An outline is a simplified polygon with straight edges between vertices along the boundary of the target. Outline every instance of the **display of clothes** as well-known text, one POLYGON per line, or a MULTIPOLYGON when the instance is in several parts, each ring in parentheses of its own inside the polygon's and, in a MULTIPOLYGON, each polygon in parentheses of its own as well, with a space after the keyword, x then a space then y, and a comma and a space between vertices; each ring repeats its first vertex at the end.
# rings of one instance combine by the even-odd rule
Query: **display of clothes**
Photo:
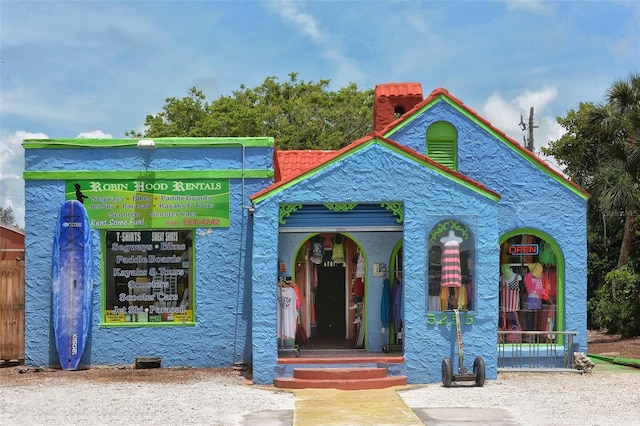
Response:
POLYGON ((440 279, 434 277, 429 279, 428 302, 428 309, 431 311, 436 311, 441 310, 440 294, 441 292, 440 279))
POLYGON ((381 299, 381 313, 380 313, 382 328, 388 328, 389 324, 390 316, 390 311, 389 307, 390 301, 390 285, 389 278, 385 276, 383 281, 383 285, 381 299))
POLYGON ((332 260, 335 264, 343 264, 346 262, 345 255, 344 242, 344 238, 341 234, 337 234, 333 239, 332 260))
POLYGON ((500 307, 503 312, 512 312, 520 310, 520 284, 522 280, 522 276, 514 272, 508 264, 504 264, 502 267, 502 273, 500 279, 500 307))
POLYGON ((359 250, 356 255, 356 259, 355 276, 353 283, 352 293, 354 297, 354 302, 359 302, 363 300, 364 295, 365 291, 364 284, 364 258, 361 252, 359 250))
POLYGON ((524 282, 527 293, 527 310, 540 310, 542 307, 542 299, 547 299, 544 283, 542 279, 543 271, 543 266, 539 263, 528 264, 529 271, 524 278, 524 282))
POLYGON ((441 267, 441 287, 461 287, 462 283, 462 278, 460 258, 460 243, 464 240, 456 235, 455 232, 451 230, 447 235, 440 240, 443 245, 441 267))
POLYGON ((299 304, 298 296, 295 288, 289 285, 285 282, 281 280, 278 284, 277 293, 277 330, 278 338, 283 339, 295 339, 296 335, 299 304))
POLYGON ((463 293, 459 290, 462 285, 462 277, 460 257, 460 243, 464 240, 457 236, 453 230, 450 230, 447 236, 440 239, 440 241, 443 245, 441 259, 441 273, 440 277, 441 287, 440 299, 441 305, 441 310, 446 310, 452 307, 460 308, 467 305, 466 296, 466 289, 463 293), (449 290, 453 288, 453 293, 449 290))
POLYGON ((403 289, 402 282, 399 278, 395 278, 394 285, 392 291, 392 302, 391 319, 396 333, 400 333, 402 329, 403 325, 403 306, 402 299, 403 289))

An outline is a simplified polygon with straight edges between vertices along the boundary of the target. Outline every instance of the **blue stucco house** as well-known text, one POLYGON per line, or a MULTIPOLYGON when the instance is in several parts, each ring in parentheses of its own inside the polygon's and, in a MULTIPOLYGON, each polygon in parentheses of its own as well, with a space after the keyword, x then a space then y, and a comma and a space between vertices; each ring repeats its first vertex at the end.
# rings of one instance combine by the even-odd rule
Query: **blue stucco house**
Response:
POLYGON ((506 341, 562 346, 554 332, 575 331, 571 350, 586 351, 586 205, 589 195, 446 91, 438 88, 424 99, 419 83, 391 83, 375 87, 374 132, 336 151, 278 151, 272 138, 163 138, 152 140, 24 140, 26 156, 26 364, 56 365, 57 359, 51 322, 51 247, 59 205, 81 192, 91 222, 95 250, 93 321, 83 364, 130 364, 136 357, 157 356, 167 365, 203 367, 250 365, 255 383, 272 384, 277 377, 292 373, 280 363, 291 351, 301 355, 328 348, 401 355, 396 371, 412 383, 439 382, 444 358, 457 357, 455 311, 459 311, 466 353, 484 358, 487 380, 498 377, 498 346, 506 341))

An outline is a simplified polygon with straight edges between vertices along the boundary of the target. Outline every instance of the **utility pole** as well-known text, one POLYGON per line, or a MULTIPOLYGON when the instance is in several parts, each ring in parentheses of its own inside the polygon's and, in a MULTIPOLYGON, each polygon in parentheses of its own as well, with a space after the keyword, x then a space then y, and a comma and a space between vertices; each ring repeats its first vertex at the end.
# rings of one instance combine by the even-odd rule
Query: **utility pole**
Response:
POLYGON ((526 134, 523 135, 525 146, 528 149, 532 152, 534 152, 534 142, 533 129, 540 127, 535 125, 533 120, 534 116, 534 107, 530 107, 530 113, 527 125, 525 122, 521 113, 521 119, 519 125, 522 129, 523 133, 528 130, 528 135, 526 134))

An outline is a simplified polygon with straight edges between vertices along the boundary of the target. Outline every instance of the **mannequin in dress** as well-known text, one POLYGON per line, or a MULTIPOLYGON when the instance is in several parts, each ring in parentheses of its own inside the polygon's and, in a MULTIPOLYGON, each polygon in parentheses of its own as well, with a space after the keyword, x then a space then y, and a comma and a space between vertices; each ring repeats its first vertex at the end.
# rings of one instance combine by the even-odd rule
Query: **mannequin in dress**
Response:
POLYGON ((457 236, 453 230, 450 230, 447 236, 441 238, 440 241, 443 245, 441 267, 441 307, 443 311, 449 308, 450 287, 454 289, 454 300, 453 307, 458 307, 462 304, 466 305, 466 300, 463 301, 459 300, 460 293, 460 288, 462 285, 462 278, 460 260, 460 243, 464 240, 457 236))

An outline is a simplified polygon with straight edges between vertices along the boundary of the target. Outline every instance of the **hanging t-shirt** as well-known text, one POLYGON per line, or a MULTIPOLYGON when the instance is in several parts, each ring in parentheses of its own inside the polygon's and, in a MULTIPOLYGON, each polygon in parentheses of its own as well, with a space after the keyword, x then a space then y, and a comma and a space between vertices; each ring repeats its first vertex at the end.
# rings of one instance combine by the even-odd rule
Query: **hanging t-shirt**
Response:
POLYGON ((334 263, 340 264, 344 264, 345 262, 344 238, 341 234, 337 234, 333 240, 333 244, 332 259, 334 263))
POLYGON ((278 286, 278 295, 277 300, 278 304, 277 315, 277 329, 278 337, 285 339, 294 339, 296 334, 297 316, 297 310, 296 306, 297 302, 297 298, 296 291, 290 287, 284 287, 278 286))
POLYGON ((535 277, 532 273, 527 273, 524 278, 524 281, 527 292, 527 308, 530 310, 540 310, 542 307, 542 298, 546 299, 547 297, 546 292, 545 294, 543 279, 535 277))
POLYGON ((361 252, 358 252, 357 256, 355 277, 358 278, 363 278, 364 276, 364 260, 363 256, 361 252))
POLYGON ((353 289, 354 296, 360 297, 364 296, 364 283, 363 278, 356 278, 354 282, 353 289))

